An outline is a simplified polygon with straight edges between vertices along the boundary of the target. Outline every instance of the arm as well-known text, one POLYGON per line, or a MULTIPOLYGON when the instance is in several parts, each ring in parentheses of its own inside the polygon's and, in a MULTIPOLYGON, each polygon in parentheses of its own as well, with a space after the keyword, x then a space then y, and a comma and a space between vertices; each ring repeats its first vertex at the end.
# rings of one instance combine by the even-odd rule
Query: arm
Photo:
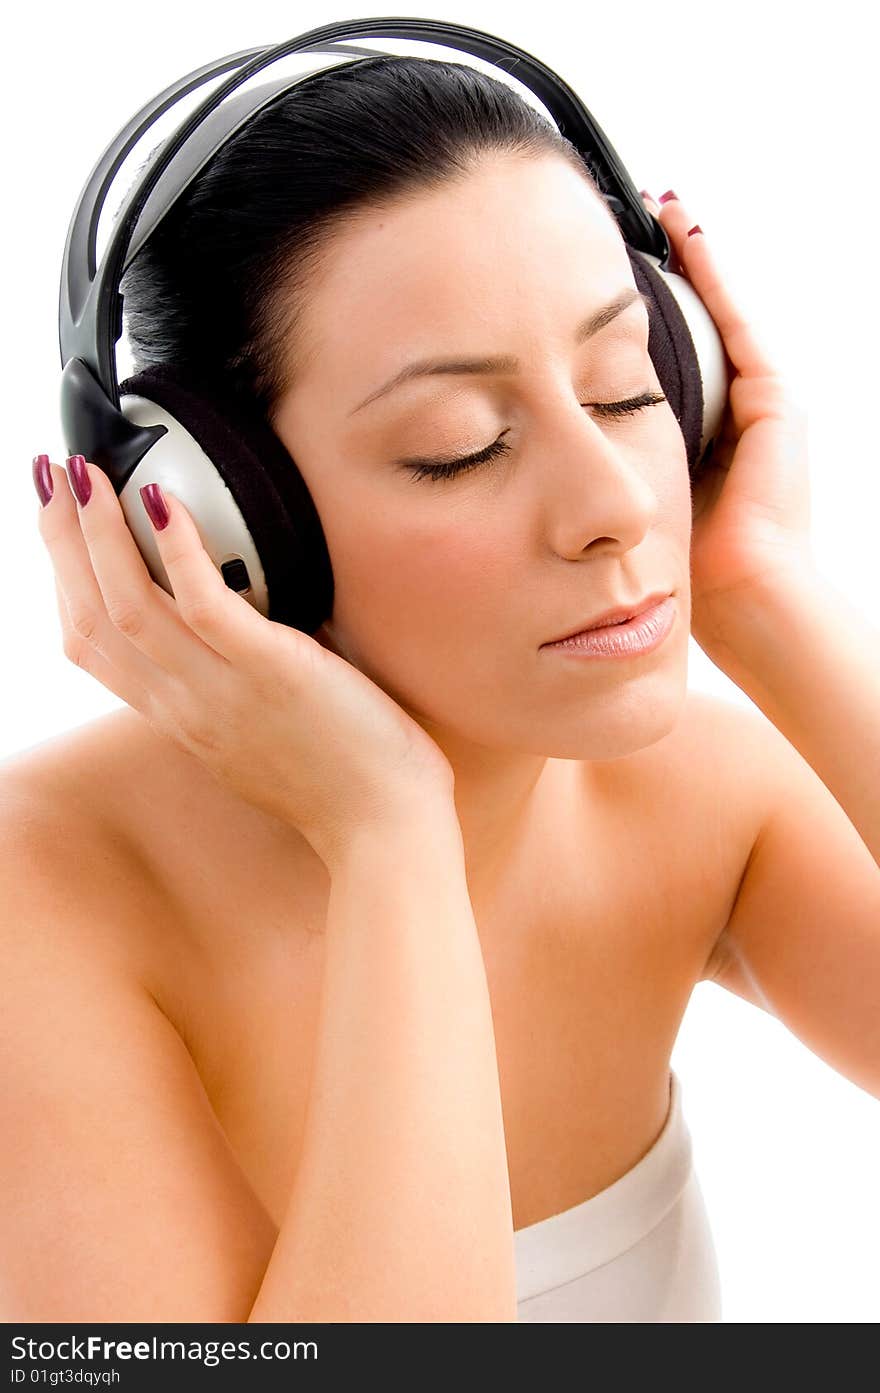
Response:
POLYGON ((722 336, 729 370, 728 397, 710 465, 692 484, 691 631, 708 655, 753 701, 768 720, 756 719, 741 756, 761 761, 755 772, 762 801, 754 822, 755 838, 728 923, 716 947, 717 981, 778 1015, 813 1051, 854 1082, 880 1098, 880 643, 878 628, 826 582, 813 565, 806 412, 727 285, 711 243, 676 196, 654 207, 682 267, 722 336))
POLYGON ((0 1318, 14 1322, 244 1322, 271 1254, 276 1229, 240 1171, 183 1041, 129 961, 130 936, 115 924, 120 902, 129 899, 124 875, 115 876, 104 845, 71 833, 71 815, 35 812, 15 799, 0 822, 0 1318))
POLYGON ((709 976, 717 983, 778 1018, 819 1057, 856 1084, 880 1099, 880 639, 869 623, 818 577, 807 574, 742 605, 709 655, 764 711, 737 711, 732 732, 741 766, 751 768, 758 793, 754 843, 729 920, 717 943, 709 976))
POLYGON ((427 819, 394 839, 364 838, 332 881, 323 1019, 302 1170, 285 1223, 277 1230, 242 1174, 181 1037, 128 961, 124 934, 114 931, 114 887, 105 850, 72 836, 64 815, 34 811, 9 797, 0 824, 0 1195, 0 1317, 8 1321, 205 1322, 388 1319, 516 1320, 512 1220, 490 1010, 480 950, 463 878, 459 824, 427 819))
POLYGON ((708 655, 755 703, 804 758, 840 805, 880 867, 880 631, 815 570, 804 567, 757 591, 742 592, 716 629, 708 655))
POLYGON ((287 1212, 249 1321, 516 1321, 513 1223, 492 1018, 484 967, 466 882, 460 830, 453 811, 441 810, 398 832, 368 831, 355 838, 331 872, 325 968, 318 1039, 301 1161, 287 1212))

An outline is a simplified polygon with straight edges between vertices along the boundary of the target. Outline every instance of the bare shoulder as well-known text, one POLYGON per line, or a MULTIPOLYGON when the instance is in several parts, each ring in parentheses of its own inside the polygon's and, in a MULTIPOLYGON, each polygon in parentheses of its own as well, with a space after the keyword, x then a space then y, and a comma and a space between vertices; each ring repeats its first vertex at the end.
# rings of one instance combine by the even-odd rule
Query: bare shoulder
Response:
POLYGON ((148 927, 160 922, 168 910, 159 881, 149 873, 136 832, 139 805, 146 810, 168 768, 168 761, 156 760, 162 743, 138 715, 126 708, 54 736, 0 762, 0 827, 2 834, 4 879, 14 874, 17 895, 36 897, 46 917, 57 904, 57 921, 83 936, 82 948, 105 952, 148 987, 156 975, 148 927))
POLYGON ((157 794, 164 788, 185 791, 189 768, 199 763, 170 741, 156 734, 142 716, 126 706, 79 726, 63 731, 0 761, 0 810, 18 809, 20 814, 41 807, 47 815, 56 807, 60 816, 75 818, 75 824, 120 831, 154 806, 157 794))
MULTIPOLYGON (((223 787, 195 757, 153 729, 140 714, 127 706, 47 740, 0 763, 0 823, 21 861, 36 875, 55 885, 68 902, 90 911, 96 938, 102 933, 114 953, 127 953, 130 968, 185 1032, 184 961, 221 951, 230 904, 256 903, 257 890, 267 898, 282 885, 289 907, 292 887, 318 884, 315 854, 297 831, 254 809, 223 787)), ((233 936, 241 931, 237 921, 228 926, 233 936)))
POLYGON ((733 908, 763 819, 767 797, 762 768, 768 741, 766 730, 779 734, 759 709, 702 691, 689 690, 673 730, 656 743, 616 762, 612 775, 621 838, 637 829, 641 844, 653 872, 656 897, 667 899, 666 916, 670 922, 686 923, 679 907, 689 905, 688 933, 694 935, 694 951, 700 963, 699 980, 711 979, 716 969, 718 945, 733 908))
POLYGON ((757 726, 770 725, 769 721, 759 709, 752 704, 689 688, 686 701, 686 714, 695 732, 714 741, 719 736, 735 737, 736 732, 747 734, 757 726))
POLYGON ((754 705, 699 691, 689 691, 685 712, 674 748, 678 766, 686 782, 693 779, 706 807, 723 802, 733 818, 732 828, 745 851, 746 860, 759 831, 766 805, 765 756, 769 743, 784 739, 761 710, 754 705))
POLYGON ((685 811, 687 805, 697 806, 703 817, 714 808, 728 811, 746 830, 759 815, 760 795, 760 754, 767 729, 781 737, 760 709, 698 690, 688 689, 680 716, 672 730, 660 741, 619 762, 632 788, 639 787, 656 811, 658 793, 665 791, 664 806, 669 807, 669 798, 685 811))
POLYGON ((702 692, 689 692, 688 719, 698 770, 723 780, 722 788, 743 820, 746 831, 751 833, 749 848, 759 832, 767 802, 767 758, 770 751, 789 745, 785 738, 762 711, 751 702, 733 700, 702 692))
POLYGON ((767 753, 785 739, 759 707, 700 691, 689 691, 686 710, 670 744, 668 766, 675 770, 673 785, 680 790, 679 801, 689 800, 699 808, 705 844, 718 857, 719 881, 724 887, 723 911, 701 977, 712 980, 718 969, 721 954, 720 941, 735 904, 766 814, 768 795, 767 753))
MULTIPOLYGON (((117 853, 121 861, 136 856, 138 819, 154 807, 162 783, 175 784, 171 743, 158 737, 143 718, 127 707, 55 735, 0 761, 0 812, 6 832, 31 839, 35 849, 53 844, 60 862, 69 854, 88 857, 91 848, 107 865, 107 854, 117 853)), ((88 889, 85 864, 70 891, 88 889)))

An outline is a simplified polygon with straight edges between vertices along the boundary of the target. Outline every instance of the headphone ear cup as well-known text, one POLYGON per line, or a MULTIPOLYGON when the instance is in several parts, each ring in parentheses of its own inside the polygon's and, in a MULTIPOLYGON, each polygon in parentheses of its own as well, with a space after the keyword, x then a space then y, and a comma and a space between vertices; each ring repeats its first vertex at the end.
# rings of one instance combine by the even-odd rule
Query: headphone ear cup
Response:
POLYGON ((729 389, 727 360, 721 337, 708 311, 686 278, 675 272, 662 270, 658 259, 626 244, 637 287, 651 299, 653 306, 649 336, 649 351, 662 387, 680 424, 685 442, 689 472, 692 479, 697 477, 703 464, 707 463, 719 432, 729 389))
POLYGON ((168 432, 155 441, 128 479, 119 497, 130 527, 155 581, 172 592, 137 490, 146 482, 157 482, 179 497, 192 516, 204 546, 230 587, 242 594, 265 617, 312 635, 332 614, 334 589, 332 569, 325 536, 311 493, 290 454, 268 423, 229 397, 219 398, 213 385, 170 364, 149 366, 119 383, 120 407, 127 419, 140 425, 163 424, 168 432))

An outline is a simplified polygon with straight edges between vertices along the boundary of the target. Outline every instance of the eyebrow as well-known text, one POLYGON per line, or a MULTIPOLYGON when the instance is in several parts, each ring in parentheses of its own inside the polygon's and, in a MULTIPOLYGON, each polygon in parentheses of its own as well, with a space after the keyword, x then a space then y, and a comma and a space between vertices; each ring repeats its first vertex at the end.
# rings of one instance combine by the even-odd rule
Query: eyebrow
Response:
MULTIPOLYGON (((492 357, 439 359, 431 358, 417 360, 409 364, 369 395, 349 412, 349 417, 403 383, 422 375, 512 373, 519 369, 519 359, 508 354, 492 357)), ((627 287, 612 300, 582 320, 575 329, 574 343, 579 346, 597 333, 637 300, 644 304, 650 315, 653 303, 647 295, 631 287, 627 287)))

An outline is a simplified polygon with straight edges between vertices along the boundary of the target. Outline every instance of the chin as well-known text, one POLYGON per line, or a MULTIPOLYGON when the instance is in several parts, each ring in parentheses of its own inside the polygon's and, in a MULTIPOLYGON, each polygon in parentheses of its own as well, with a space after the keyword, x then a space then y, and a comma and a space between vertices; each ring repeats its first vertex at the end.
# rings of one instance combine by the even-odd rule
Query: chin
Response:
POLYGON ((639 674, 637 664, 630 666, 626 676, 597 690, 586 684, 583 693, 573 702, 568 696, 565 710, 553 710, 546 701, 542 710, 535 709, 532 720, 523 721, 523 739, 510 742, 523 751, 561 759, 607 761, 623 758, 662 740, 676 727, 683 713, 687 698, 687 653, 685 649, 682 662, 670 661, 648 673, 639 674))

